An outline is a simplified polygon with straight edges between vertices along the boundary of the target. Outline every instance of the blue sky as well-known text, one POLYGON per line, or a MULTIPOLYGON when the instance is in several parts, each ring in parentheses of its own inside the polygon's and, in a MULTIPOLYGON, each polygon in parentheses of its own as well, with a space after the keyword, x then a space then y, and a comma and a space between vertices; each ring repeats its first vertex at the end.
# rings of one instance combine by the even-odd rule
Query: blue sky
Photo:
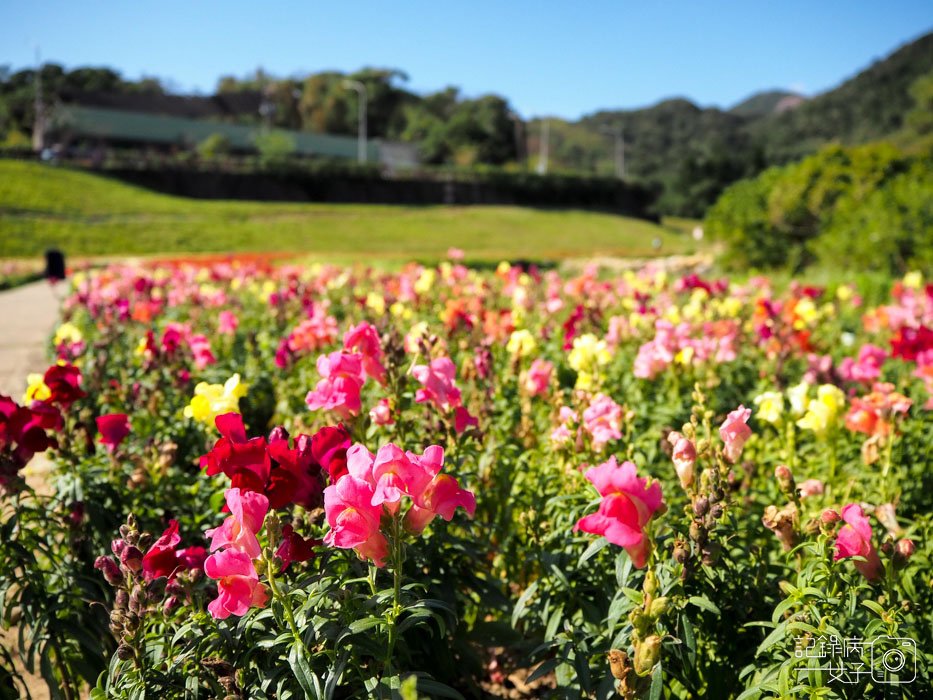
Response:
POLYGON ((247 2, 239 0, 163 0, 157 3, 92 0, 0 0, 0 62, 16 69, 32 64, 37 43, 44 59, 68 66, 110 65, 132 79, 148 74, 166 79, 175 90, 211 92, 221 74, 245 75, 259 66, 276 75, 291 75, 328 69, 353 70, 363 66, 398 67, 410 75, 409 88, 421 93, 457 84, 469 96, 493 91, 506 96, 523 116, 549 115, 573 118, 603 108, 628 108, 648 105, 670 96, 685 96, 703 105, 730 106, 761 88, 792 88, 810 95, 830 88, 905 42, 933 29, 933 2, 900 0, 847 2, 828 0, 764 2, 659 0, 652 2, 473 0, 469 2, 420 1, 247 2))

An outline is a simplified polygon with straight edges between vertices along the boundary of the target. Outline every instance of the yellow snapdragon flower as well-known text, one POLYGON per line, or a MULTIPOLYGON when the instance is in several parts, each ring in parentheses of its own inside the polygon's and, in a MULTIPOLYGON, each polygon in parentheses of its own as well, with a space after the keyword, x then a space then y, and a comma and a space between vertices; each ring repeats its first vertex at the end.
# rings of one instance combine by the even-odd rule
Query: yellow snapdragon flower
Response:
POLYGON ((526 329, 521 329, 513 332, 511 335, 507 345, 507 351, 512 355, 516 357, 527 357, 536 349, 537 344, 532 334, 526 329))
POLYGON ((789 400, 791 413, 796 417, 803 416, 807 409, 808 403, 809 384, 805 381, 801 381, 800 383, 788 389, 786 393, 789 400))
POLYGON ((194 395, 189 404, 184 410, 184 416, 206 424, 212 425, 218 415, 233 412, 239 412, 239 399, 246 395, 249 387, 246 383, 241 382, 240 376, 237 372, 229 378, 224 384, 209 384, 202 382, 195 387, 194 395))
POLYGON ((27 376, 27 389, 23 397, 22 403, 26 406, 30 405, 34 401, 45 401, 51 397, 51 389, 44 383, 44 374, 32 373, 27 376))
POLYGON ((594 334, 585 334, 573 340, 573 346, 568 356, 568 363, 577 373, 576 388, 584 390, 593 390, 598 384, 601 376, 600 368, 608 364, 612 358, 605 341, 597 338, 594 334))
POLYGON ((923 284, 923 274, 919 271, 911 271, 904 275, 903 282, 904 287, 912 289, 920 289, 923 284))
POLYGON ((414 290, 417 294, 422 295, 426 294, 432 290, 436 281, 436 272, 432 269, 426 267, 414 284, 414 290))
POLYGON ((52 343, 56 346, 66 342, 71 343, 77 343, 83 341, 83 336, 80 330, 69 321, 60 325, 57 329, 52 343))
POLYGON ((820 386, 817 391, 817 398, 810 401, 805 416, 796 422, 799 427, 811 430, 819 436, 825 435, 836 423, 838 418, 845 406, 845 396, 842 391, 833 385, 826 384, 820 386))
POLYGON ((784 397, 782 393, 775 391, 769 391, 761 394, 753 400, 758 409, 756 413, 756 418, 774 425, 778 425, 781 423, 784 411, 784 397))
POLYGON ((371 291, 367 295, 365 303, 367 307, 375 312, 379 316, 384 315, 386 308, 385 299, 383 295, 371 291))

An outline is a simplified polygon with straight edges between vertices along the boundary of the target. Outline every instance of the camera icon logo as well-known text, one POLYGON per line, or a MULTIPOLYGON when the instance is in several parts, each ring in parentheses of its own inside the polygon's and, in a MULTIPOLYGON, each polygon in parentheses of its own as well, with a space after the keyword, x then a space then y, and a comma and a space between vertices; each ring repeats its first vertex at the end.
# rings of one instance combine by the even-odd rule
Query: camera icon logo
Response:
POLYGON ((871 668, 872 678, 876 683, 900 684, 913 682, 916 678, 916 642, 912 639, 886 636, 874 639, 871 643, 871 668))

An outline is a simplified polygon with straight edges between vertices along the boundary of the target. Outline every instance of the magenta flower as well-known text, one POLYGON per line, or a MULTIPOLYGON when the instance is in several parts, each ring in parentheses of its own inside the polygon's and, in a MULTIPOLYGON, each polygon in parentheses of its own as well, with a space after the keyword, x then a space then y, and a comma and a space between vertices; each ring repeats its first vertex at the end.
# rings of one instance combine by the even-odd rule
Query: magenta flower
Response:
POLYGON ((383 398, 369 412, 370 418, 375 425, 390 425, 395 423, 388 400, 388 399, 383 398))
POLYGON ((127 415, 122 413, 117 413, 113 414, 106 414, 96 418, 97 427, 100 434, 99 441, 106 446, 109 451, 113 452, 131 431, 127 415))
POLYGON ((751 429, 746 425, 752 410, 740 405, 737 409, 729 413, 726 419, 720 428, 719 433, 725 445, 724 450, 724 456, 730 463, 736 463, 740 457, 745 443, 752 433, 751 429))
POLYGON ((361 355, 336 351, 327 355, 320 356, 317 361, 317 368, 322 377, 315 389, 307 394, 306 403, 310 410, 330 410, 345 419, 358 414, 361 408, 360 391, 365 379, 363 373, 361 355))
POLYGON ((613 455, 608 461, 587 470, 585 476, 596 488, 602 498, 598 511, 580 519, 573 529, 603 536, 612 543, 625 548, 637 569, 645 566, 650 549, 650 541, 644 533, 644 528, 651 519, 663 506, 660 482, 654 482, 649 485, 647 477, 638 478, 634 463, 627 461, 620 466, 613 455))
POLYGON ((457 507, 462 507, 472 519, 475 513, 476 503, 475 495, 470 491, 462 488, 454 477, 444 474, 437 474, 427 486, 415 503, 406 514, 404 523, 407 529, 417 535, 438 515, 448 522, 452 519, 457 507))
POLYGON ((584 428, 591 436, 594 450, 601 451, 608 442, 622 438, 621 430, 622 408, 609 397, 600 393, 595 396, 590 405, 583 413, 584 428))
POLYGON ((362 322, 345 333, 344 338, 344 350, 357 353, 362 357, 362 368, 366 375, 383 385, 385 384, 385 369, 382 363, 383 352, 379 335, 375 327, 366 322, 362 322))
POLYGON ((460 405, 461 399, 461 393, 454 383, 456 375, 456 367, 449 357, 442 357, 431 361, 428 365, 417 365, 412 368, 411 372, 414 378, 424 386, 416 392, 415 401, 419 403, 431 402, 444 411, 460 405))
POLYGON ((836 535, 834 561, 857 556, 863 557, 867 560, 854 562, 857 569, 870 581, 876 581, 881 577, 883 568, 879 557, 872 543, 872 528, 860 505, 852 503, 845 506, 841 512, 841 519, 845 522, 836 535))
POLYGON ((161 577, 172 578, 181 566, 175 549, 181 540, 178 531, 178 524, 177 520, 171 520, 168 527, 159 538, 149 549, 144 556, 142 562, 142 569, 145 580, 150 580, 161 577))
POLYGON ((408 455, 395 445, 390 443, 379 448, 372 465, 372 473, 375 484, 371 505, 390 504, 397 504, 405 494, 412 497, 419 496, 430 481, 433 475, 427 472, 422 465, 409 459, 408 455))
POLYGON ((479 422, 477 417, 471 415, 466 407, 462 406, 457 406, 454 411, 454 427, 455 431, 458 435, 463 433, 468 427, 478 427, 479 422))
POLYGON ((538 396, 546 394, 548 390, 553 372, 553 365, 550 361, 538 358, 534 360, 524 376, 523 387, 530 396, 538 396))
POLYGON ((239 325, 239 321, 236 315, 232 311, 224 310, 218 314, 218 332, 227 335, 234 335, 239 325))
POLYGON ((225 499, 231 514, 220 527, 205 531, 205 535, 211 538, 210 551, 215 551, 223 547, 231 547, 244 552, 252 559, 260 558, 261 549, 255 534, 260 530, 269 507, 269 502, 266 496, 254 491, 242 491, 238 487, 225 490, 225 499))
POLYGON ((269 598, 264 585, 260 583, 252 560, 248 554, 237 549, 227 549, 213 554, 205 560, 204 571, 211 578, 217 580, 218 597, 209 603, 208 610, 215 619, 224 619, 231 615, 241 616, 246 614, 251 607, 263 607, 269 598))
MULTIPOLYGON (((377 566, 384 566, 383 560, 388 550, 387 542, 379 529, 383 509, 381 505, 373 506, 374 486, 362 479, 355 476, 351 473, 342 477, 335 485, 328 486, 324 491, 324 505, 326 518, 330 529, 325 536, 324 543, 330 546, 345 549, 356 549, 361 556, 373 558, 377 566)), ((352 447, 348 455, 348 467, 354 464, 352 447)))

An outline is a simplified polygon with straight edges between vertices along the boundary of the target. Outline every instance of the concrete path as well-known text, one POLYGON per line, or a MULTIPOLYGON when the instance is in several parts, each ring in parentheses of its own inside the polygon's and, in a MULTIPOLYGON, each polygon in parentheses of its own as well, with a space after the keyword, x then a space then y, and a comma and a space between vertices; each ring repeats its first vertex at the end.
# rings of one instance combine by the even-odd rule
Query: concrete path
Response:
MULTIPOLYGON (((46 343, 57 322, 60 302, 57 296, 65 293, 65 287, 60 284, 54 291, 48 282, 42 281, 0 292, 0 381, 0 394, 9 395, 19 404, 25 391, 28 373, 45 371, 49 363, 46 353, 46 343)), ((18 669, 22 674, 28 690, 33 700, 45 700, 51 697, 42 677, 26 673, 16 650, 17 629, 13 626, 10 630, 0 630, 0 644, 14 651, 18 669)), ((38 491, 48 491, 47 474, 52 466, 43 453, 35 457, 23 471, 29 484, 38 491)))
POLYGON ((60 302, 56 295, 63 295, 66 288, 60 283, 54 290, 48 282, 40 281, 9 290, 0 292, 0 394, 8 395, 19 402, 26 387, 26 376, 32 372, 40 372, 48 367, 45 345, 56 324, 60 302))

